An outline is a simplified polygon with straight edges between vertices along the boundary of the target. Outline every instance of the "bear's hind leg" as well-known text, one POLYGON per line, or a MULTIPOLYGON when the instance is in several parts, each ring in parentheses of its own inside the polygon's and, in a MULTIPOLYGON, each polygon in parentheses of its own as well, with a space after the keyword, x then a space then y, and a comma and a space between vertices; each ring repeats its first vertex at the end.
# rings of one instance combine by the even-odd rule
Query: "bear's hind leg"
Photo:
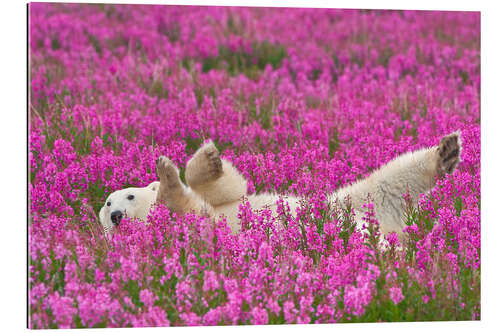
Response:
POLYGON ((443 176, 447 173, 452 173, 456 168, 460 161, 461 145, 460 134, 456 132, 442 138, 438 147, 438 151, 437 168, 436 172, 439 177, 443 176))
POLYGON ((156 167, 157 174, 160 179, 160 184, 157 197, 157 203, 164 203, 171 211, 182 214, 193 211, 197 214, 213 216, 213 208, 187 189, 182 183, 180 179, 178 170, 171 160, 164 156, 162 156, 157 159, 156 167))
POLYGON ((219 152, 213 143, 209 142, 201 147, 188 162, 186 168, 186 182, 193 189, 216 180, 223 175, 223 170, 222 163, 219 152))
POLYGON ((210 204, 215 207, 227 203, 236 201, 246 194, 247 188, 247 183, 244 178, 229 161, 221 160, 219 152, 212 142, 208 142, 200 148, 188 162, 186 168, 186 182, 190 188, 210 204))
MULTIPOLYGON (((413 203, 417 203, 421 194, 430 190, 436 185, 436 178, 442 177, 446 174, 451 174, 459 164, 462 147, 459 132, 455 132, 441 138, 439 145, 404 154, 398 157, 381 167, 366 178, 339 190, 331 198, 332 202, 338 198, 342 199, 348 196, 351 198, 352 206, 357 212, 364 212, 363 204, 367 201, 367 196, 370 195, 370 199, 374 204, 375 212, 383 234, 394 231, 403 236, 405 210, 406 204, 402 196, 407 194, 413 203)), ((359 220, 359 225, 363 224, 363 220, 359 220)))

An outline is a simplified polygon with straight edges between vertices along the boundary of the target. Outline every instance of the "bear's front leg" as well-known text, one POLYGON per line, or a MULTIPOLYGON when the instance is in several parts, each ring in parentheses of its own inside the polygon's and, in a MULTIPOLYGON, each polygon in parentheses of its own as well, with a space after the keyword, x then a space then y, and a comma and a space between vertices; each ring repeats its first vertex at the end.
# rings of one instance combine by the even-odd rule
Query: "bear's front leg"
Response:
POLYGON ((156 163, 156 171, 160 180, 160 184, 156 202, 160 202, 166 205, 171 210, 179 212, 180 200, 184 195, 184 188, 181 182, 178 169, 171 160, 164 156, 160 156, 156 163))
POLYGON ((213 209, 183 185, 180 179, 178 170, 171 160, 164 156, 161 156, 157 161, 157 174, 160 180, 160 185, 157 197, 157 203, 163 203, 173 212, 180 214, 191 212, 202 215, 213 215, 213 209))

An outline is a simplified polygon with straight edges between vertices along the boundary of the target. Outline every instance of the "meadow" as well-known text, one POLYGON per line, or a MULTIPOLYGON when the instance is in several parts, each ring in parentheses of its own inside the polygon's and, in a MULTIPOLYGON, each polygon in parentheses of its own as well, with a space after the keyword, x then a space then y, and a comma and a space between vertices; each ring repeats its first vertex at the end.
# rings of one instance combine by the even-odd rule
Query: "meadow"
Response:
POLYGON ((478 12, 448 12, 173 6, 51 4, 29 4, 29 180, 28 184, 29 328, 55 328, 320 323, 457 320, 481 319, 480 58, 480 16, 478 12), (225 223, 190 214, 179 217, 160 204, 148 217, 148 224, 127 219, 106 238, 96 216, 109 193, 128 186, 145 186, 156 179, 155 160, 164 154, 182 169, 201 143, 212 138, 224 158, 230 160, 248 180, 248 194, 270 191, 307 197, 296 217, 284 208, 276 218, 266 211, 256 214, 245 202, 239 207, 243 231, 234 236, 225 223), (406 202, 407 246, 400 250, 398 236, 390 235, 388 249, 377 248, 379 235, 373 211, 364 216, 370 236, 355 230, 351 210, 325 206, 325 194, 366 176, 401 153, 438 144, 440 137, 460 129, 463 143, 462 161, 455 173, 437 181, 436 187, 416 202, 406 202), (285 227, 277 231, 274 220, 278 219, 285 227))

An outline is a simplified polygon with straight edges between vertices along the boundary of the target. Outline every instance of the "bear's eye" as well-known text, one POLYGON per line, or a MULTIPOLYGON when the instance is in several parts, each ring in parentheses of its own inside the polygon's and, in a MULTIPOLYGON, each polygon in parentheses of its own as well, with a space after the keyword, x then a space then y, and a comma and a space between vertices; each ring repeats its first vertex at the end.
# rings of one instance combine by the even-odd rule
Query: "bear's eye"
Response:
POLYGON ((107 203, 107 206, 110 206, 111 204, 111 202, 109 200, 107 203))
POLYGON ((128 195, 127 199, 129 200, 133 200, 134 199, 134 195, 128 195))

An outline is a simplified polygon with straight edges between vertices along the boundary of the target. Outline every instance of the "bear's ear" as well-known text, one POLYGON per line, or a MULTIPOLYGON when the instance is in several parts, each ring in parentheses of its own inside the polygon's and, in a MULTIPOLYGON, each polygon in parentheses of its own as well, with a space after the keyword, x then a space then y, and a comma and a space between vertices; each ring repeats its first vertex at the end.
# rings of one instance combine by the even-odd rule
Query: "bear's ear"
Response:
POLYGON ((157 191, 159 187, 160 182, 158 181, 154 181, 156 182, 153 182, 147 186, 147 188, 153 191, 157 191))

